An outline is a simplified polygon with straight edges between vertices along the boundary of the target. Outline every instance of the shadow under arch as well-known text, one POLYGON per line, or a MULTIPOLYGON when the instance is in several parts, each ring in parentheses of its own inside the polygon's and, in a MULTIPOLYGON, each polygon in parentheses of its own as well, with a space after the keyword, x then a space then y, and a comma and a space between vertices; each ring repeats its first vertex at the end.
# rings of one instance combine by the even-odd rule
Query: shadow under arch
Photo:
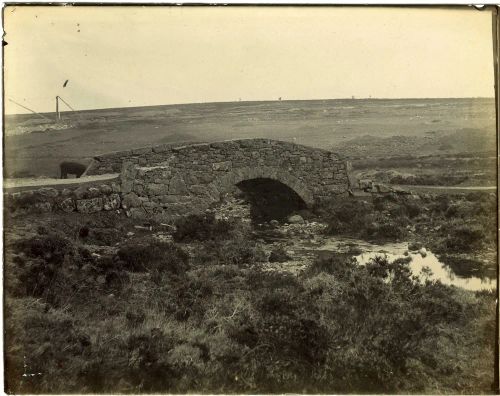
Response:
POLYGON ((236 188, 243 193, 251 205, 251 215, 254 221, 268 221, 272 219, 283 220, 290 214, 296 211, 312 207, 314 203, 314 198, 311 192, 303 182, 288 172, 275 168, 269 167, 257 166, 254 168, 247 167, 243 168, 236 168, 215 180, 215 184, 219 192, 223 193, 234 192, 236 188))
POLYGON ((256 166, 254 167, 246 167, 236 168, 222 176, 218 178, 214 181, 220 192, 229 192, 233 190, 234 186, 246 180, 257 179, 270 179, 282 183, 291 189, 303 200, 307 207, 312 207, 314 203, 314 197, 306 184, 289 172, 274 167, 256 166))

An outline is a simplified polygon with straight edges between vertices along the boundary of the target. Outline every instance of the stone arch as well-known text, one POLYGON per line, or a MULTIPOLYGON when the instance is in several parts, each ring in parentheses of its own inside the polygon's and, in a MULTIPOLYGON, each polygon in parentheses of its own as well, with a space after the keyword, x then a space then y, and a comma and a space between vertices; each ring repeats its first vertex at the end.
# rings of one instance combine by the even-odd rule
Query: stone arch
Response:
POLYGON ((285 185, 297 193, 297 194, 305 203, 310 208, 314 203, 314 196, 306 185, 306 184, 289 172, 277 168, 261 166, 256 166, 254 167, 242 167, 234 169, 217 178, 213 183, 218 190, 218 191, 222 193, 230 191, 237 184, 243 181, 260 178, 275 180, 285 185))

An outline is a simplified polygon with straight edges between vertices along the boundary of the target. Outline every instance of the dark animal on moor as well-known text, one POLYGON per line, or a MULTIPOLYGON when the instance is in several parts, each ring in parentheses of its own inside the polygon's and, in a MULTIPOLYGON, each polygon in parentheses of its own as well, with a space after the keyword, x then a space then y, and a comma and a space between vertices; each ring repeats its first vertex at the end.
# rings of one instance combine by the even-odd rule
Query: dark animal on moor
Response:
POLYGON ((75 175, 77 179, 78 178, 85 172, 86 168, 86 166, 82 164, 74 162, 61 162, 60 165, 61 179, 66 179, 68 175, 75 175))

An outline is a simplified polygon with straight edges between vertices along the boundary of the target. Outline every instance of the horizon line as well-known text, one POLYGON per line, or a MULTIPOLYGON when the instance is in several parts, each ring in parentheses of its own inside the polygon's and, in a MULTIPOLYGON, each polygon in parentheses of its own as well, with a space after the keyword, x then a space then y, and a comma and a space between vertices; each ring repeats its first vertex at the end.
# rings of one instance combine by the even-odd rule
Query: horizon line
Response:
MULTIPOLYGON (((97 111, 115 110, 122 109, 133 109, 151 107, 184 106, 190 105, 215 104, 240 103, 285 102, 323 101, 349 100, 353 101, 370 100, 424 100, 455 99, 495 99, 495 97, 480 96, 454 97, 404 97, 398 98, 376 97, 357 97, 336 98, 303 99, 286 99, 280 100, 276 99, 254 100, 219 101, 201 102, 188 102, 182 103, 162 104, 144 105, 132 106, 112 107, 94 108, 78 110, 73 111, 69 110, 60 111, 60 113, 74 113, 97 111)), ((31 115, 36 116, 37 114, 50 115, 57 113, 55 111, 49 112, 36 112, 36 114, 31 112, 21 113, 5 113, 5 105, 4 107, 3 117, 12 116, 18 116, 31 115)))

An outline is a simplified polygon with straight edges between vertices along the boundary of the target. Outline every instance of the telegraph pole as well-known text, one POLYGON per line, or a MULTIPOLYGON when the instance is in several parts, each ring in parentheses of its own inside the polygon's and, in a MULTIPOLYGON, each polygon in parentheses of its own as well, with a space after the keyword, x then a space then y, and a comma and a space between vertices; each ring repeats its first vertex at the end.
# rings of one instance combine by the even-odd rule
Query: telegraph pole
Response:
POLYGON ((56 96, 56 123, 60 121, 61 118, 59 110, 59 96, 56 96))

